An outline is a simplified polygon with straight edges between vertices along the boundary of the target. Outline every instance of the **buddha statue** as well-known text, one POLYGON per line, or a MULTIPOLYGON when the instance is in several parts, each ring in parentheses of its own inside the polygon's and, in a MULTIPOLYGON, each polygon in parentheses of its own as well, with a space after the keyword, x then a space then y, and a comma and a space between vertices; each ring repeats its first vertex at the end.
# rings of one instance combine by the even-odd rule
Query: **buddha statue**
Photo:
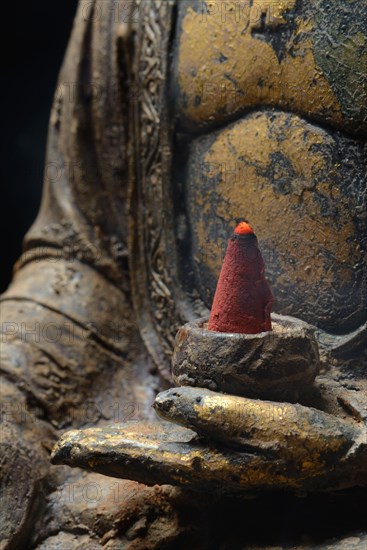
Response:
POLYGON ((2 548, 71 549, 180 548, 364 548, 367 544, 365 511, 367 475, 366 264, 367 5, 356 0, 266 1, 137 0, 130 2, 80 0, 70 41, 60 74, 50 119, 43 197, 39 215, 25 238, 23 254, 15 266, 13 282, 1 298, 2 318, 1 371, 2 409, 2 548), (229 233, 238 217, 249 217, 260 243, 277 314, 297 318, 315 327, 322 367, 311 389, 290 402, 240 398, 205 388, 172 388, 171 362, 177 330, 186 323, 208 316, 229 233), (246 442, 236 439, 237 425, 250 417, 246 442), (55 465, 50 464, 51 450, 66 431, 53 454, 55 465), (238 404, 245 406, 243 415, 233 414, 238 404))

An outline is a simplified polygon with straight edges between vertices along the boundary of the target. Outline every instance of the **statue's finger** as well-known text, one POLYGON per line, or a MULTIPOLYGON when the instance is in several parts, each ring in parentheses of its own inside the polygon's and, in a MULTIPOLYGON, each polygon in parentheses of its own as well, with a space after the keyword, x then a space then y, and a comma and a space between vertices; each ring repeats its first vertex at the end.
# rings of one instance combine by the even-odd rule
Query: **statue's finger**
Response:
POLYGON ((54 464, 65 464, 114 477, 134 480, 148 485, 161 484, 169 484, 188 488, 197 491, 211 491, 218 494, 235 494, 251 490, 280 489, 303 490, 319 490, 339 486, 345 487, 355 484, 353 473, 344 475, 339 462, 332 458, 313 462, 306 461, 289 460, 280 454, 271 456, 261 451, 235 450, 198 439, 195 433, 185 428, 169 423, 128 422, 103 428, 91 428, 83 430, 76 430, 65 433, 55 447, 51 459, 54 464))
POLYGON ((217 393, 206 389, 187 387, 170 389, 157 395, 154 405, 156 412, 165 419, 180 424, 193 430, 209 439, 243 451, 258 452, 286 460, 289 464, 293 463, 302 470, 321 472, 330 465, 337 463, 345 457, 359 435, 358 426, 318 410, 300 405, 257 400, 217 393))
POLYGON ((254 488, 265 488, 271 485, 296 489, 300 487, 299 481, 283 475, 278 463, 253 454, 238 455, 230 450, 221 450, 198 441, 196 434, 190 430, 167 423, 129 422, 125 424, 118 424, 104 428, 92 428, 66 432, 55 446, 51 458, 52 464, 64 464, 100 473, 108 476, 138 481, 148 485, 161 484, 169 484, 186 487, 198 491, 213 491, 217 493, 236 493, 254 488))

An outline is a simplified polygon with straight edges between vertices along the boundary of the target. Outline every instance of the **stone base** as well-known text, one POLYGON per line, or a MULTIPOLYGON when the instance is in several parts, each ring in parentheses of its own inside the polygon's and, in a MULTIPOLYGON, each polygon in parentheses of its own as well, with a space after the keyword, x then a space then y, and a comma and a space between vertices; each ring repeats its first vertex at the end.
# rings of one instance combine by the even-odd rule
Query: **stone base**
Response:
POLYGON ((273 330, 253 335, 215 332, 206 329, 208 319, 204 318, 185 324, 177 333, 172 364, 173 380, 177 386, 186 386, 205 387, 215 391, 220 391, 231 394, 256 398, 295 401, 303 390, 311 385, 319 371, 319 353, 313 327, 295 318, 272 314, 273 330))

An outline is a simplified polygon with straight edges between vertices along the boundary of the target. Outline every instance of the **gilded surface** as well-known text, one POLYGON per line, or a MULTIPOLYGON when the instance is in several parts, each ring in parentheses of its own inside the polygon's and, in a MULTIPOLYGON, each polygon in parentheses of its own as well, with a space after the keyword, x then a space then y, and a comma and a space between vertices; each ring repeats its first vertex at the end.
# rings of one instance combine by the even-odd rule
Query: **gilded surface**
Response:
POLYGON ((177 67, 182 115, 187 124, 209 125, 227 119, 234 114, 250 110, 261 104, 292 111, 329 124, 360 131, 366 131, 364 118, 366 111, 366 28, 355 12, 361 6, 356 2, 339 2, 334 12, 321 1, 303 3, 293 0, 271 1, 233 3, 217 2, 192 3, 182 15, 177 67), (345 103, 351 93, 339 94, 345 87, 337 75, 341 70, 348 83, 356 86, 354 102, 345 103), (332 31, 328 35, 328 25, 332 25, 332 31), (342 94, 346 99, 342 102, 338 99, 342 94))
POLYGON ((52 458, 53 464, 69 464, 114 477, 135 479, 148 484, 169 483, 197 490, 211 490, 218 494, 232 494, 253 489, 286 489, 322 490, 332 487, 347 488, 354 478, 354 470, 358 467, 360 480, 367 478, 366 457, 367 440, 364 428, 320 411, 299 405, 254 400, 215 393, 205 389, 193 388, 173 388, 158 395, 154 404, 156 411, 166 420, 180 424, 191 430, 163 423, 135 423, 67 432, 54 448, 52 458), (204 436, 204 440, 196 439, 192 430, 204 436))

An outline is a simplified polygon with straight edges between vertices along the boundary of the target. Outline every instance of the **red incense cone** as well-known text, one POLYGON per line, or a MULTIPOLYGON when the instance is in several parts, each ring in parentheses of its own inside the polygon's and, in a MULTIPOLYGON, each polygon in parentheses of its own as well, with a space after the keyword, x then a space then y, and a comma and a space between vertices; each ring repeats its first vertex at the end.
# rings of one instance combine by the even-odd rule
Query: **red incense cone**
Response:
POLYGON ((208 330, 230 333, 254 334, 272 330, 271 325, 270 313, 273 300, 270 288, 264 276, 264 262, 258 247, 258 242, 253 230, 247 222, 242 221, 237 226, 229 241, 217 286, 208 325, 208 330))

